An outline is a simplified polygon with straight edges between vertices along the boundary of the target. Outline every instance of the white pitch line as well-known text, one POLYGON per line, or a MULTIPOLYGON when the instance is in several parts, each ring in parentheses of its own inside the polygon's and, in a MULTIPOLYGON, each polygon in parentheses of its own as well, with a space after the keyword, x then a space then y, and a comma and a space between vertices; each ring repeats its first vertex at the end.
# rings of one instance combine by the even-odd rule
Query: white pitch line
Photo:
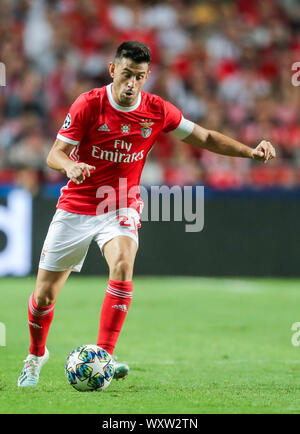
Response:
MULTIPOLYGON (((236 364, 247 363, 247 364, 251 363, 256 364, 256 363, 260 364, 265 363, 276 363, 295 364, 299 364, 299 360, 278 360, 274 361, 274 359, 257 360, 239 359, 224 359, 220 360, 214 360, 198 361, 199 364, 203 363, 204 364, 209 362, 211 364, 215 363, 216 364, 232 363, 236 364)), ((135 361, 126 361, 126 363, 134 365, 157 365, 161 366, 164 365, 190 365, 190 361, 174 361, 170 360, 168 361, 164 361, 160 362, 156 361, 147 361, 145 364, 145 361, 141 362, 135 361)))

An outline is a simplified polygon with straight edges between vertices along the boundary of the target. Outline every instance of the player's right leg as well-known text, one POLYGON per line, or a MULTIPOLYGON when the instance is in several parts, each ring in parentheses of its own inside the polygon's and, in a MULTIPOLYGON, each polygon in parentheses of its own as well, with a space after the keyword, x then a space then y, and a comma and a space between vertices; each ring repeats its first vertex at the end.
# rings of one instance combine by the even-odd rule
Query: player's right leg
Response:
POLYGON ((58 210, 55 214, 49 228, 44 244, 41 256, 35 290, 29 299, 28 308, 30 338, 31 342, 28 356, 25 361, 25 365, 18 382, 19 387, 30 386, 34 386, 38 383, 40 369, 48 359, 49 355, 48 351, 45 346, 49 330, 53 317, 56 298, 72 270, 76 271, 80 271, 93 235, 93 226, 90 227, 88 216, 83 216, 66 212, 62 210, 58 210))
POLYGON ((28 311, 30 338, 31 343, 28 356, 24 361, 24 367, 18 380, 18 387, 35 386, 38 384, 40 370, 49 358, 49 350, 45 347, 50 326, 52 322, 54 312, 55 302, 58 295, 69 275, 71 270, 60 271, 56 272, 46 270, 39 268, 35 291, 30 297, 28 303, 28 311))

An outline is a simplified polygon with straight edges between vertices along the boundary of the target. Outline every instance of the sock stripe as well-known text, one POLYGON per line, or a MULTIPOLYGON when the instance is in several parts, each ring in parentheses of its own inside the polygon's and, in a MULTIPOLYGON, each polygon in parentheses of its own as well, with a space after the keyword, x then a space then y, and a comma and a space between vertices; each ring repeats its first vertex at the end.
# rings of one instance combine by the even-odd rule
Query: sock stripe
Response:
POLYGON ((125 296, 127 295, 122 295, 115 291, 111 290, 106 289, 108 290, 106 292, 117 297, 125 299, 132 299, 132 295, 128 296, 130 295, 125 296))
POLYGON ((36 317, 41 317, 48 314, 54 309, 54 305, 50 306, 50 308, 45 310, 39 310, 38 308, 36 309, 33 304, 32 298, 33 296, 29 298, 29 309, 32 315, 36 317))
POLYGON ((121 331, 131 303, 133 292, 133 281, 118 281, 109 279, 101 310, 97 345, 105 349, 109 354, 113 354, 114 349, 118 340, 121 331))
POLYGON ((34 355, 40 358, 45 352, 45 346, 50 326, 53 318, 54 312, 55 302, 51 305, 47 306, 43 306, 39 307, 34 299, 34 294, 32 294, 28 301, 28 320, 30 336, 30 344, 29 353, 34 355))
POLYGON ((116 289, 109 285, 108 284, 107 291, 108 293, 112 295, 114 295, 121 298, 132 298, 132 291, 128 291, 120 290, 116 289))
POLYGON ((126 291, 117 289, 109 285, 108 285, 107 289, 111 290, 112 291, 118 292, 121 295, 126 295, 130 296, 132 295, 132 291, 126 291))
POLYGON ((108 283, 108 288, 124 293, 126 293, 131 294, 132 292, 132 290, 128 290, 130 291, 122 289, 121 289, 115 286, 108 283))

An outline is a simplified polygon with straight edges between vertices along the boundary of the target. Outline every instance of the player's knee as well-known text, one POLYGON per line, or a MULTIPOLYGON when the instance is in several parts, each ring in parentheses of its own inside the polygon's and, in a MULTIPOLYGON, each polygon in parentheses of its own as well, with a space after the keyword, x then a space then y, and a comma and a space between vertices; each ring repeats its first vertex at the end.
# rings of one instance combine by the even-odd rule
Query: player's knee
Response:
POLYGON ((51 305, 55 303, 55 298, 44 295, 37 295, 39 296, 35 296, 35 301, 38 307, 50 306, 51 305))
POLYGON ((125 258, 119 258, 110 268, 110 274, 112 279, 117 280, 130 280, 132 279, 132 275, 133 269, 132 263, 125 258))
POLYGON ((53 304, 55 301, 55 295, 54 297, 55 292, 51 285, 47 284, 48 283, 44 283, 36 287, 34 297, 36 303, 38 307, 48 306, 53 304))

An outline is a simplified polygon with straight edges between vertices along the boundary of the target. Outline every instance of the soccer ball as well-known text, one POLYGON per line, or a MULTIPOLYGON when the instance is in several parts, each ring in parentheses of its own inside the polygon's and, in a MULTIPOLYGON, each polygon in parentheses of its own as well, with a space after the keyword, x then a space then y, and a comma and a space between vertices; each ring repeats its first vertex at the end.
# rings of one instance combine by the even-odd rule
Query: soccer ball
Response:
POLYGON ((111 355, 102 348, 96 345, 81 345, 73 350, 67 358, 65 366, 65 372, 68 381, 77 391, 101 391, 107 388, 110 384, 115 372, 115 363, 111 355))

